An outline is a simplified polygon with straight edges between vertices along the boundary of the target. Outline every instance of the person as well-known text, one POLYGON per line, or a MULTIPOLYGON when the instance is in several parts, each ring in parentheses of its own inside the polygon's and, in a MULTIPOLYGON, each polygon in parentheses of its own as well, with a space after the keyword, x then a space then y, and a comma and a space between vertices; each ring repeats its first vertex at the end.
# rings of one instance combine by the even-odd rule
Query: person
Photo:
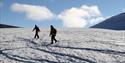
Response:
POLYGON ((34 31, 35 29, 35 34, 34 38, 38 38, 39 39, 38 31, 39 33, 40 31, 40 30, 38 26, 36 24, 33 30, 34 31))
POLYGON ((57 41, 55 37, 57 32, 57 31, 53 26, 52 24, 50 27, 51 28, 50 33, 50 35, 49 35, 51 38, 51 43, 52 45, 54 40, 56 44, 57 41))

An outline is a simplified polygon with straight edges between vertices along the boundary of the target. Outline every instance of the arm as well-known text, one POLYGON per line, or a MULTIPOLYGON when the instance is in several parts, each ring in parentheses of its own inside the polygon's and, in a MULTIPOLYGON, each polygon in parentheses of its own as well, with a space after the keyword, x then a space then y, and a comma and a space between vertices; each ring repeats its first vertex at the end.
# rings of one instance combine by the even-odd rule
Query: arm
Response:
POLYGON ((35 29, 35 26, 34 29, 32 31, 36 30, 35 29))
POLYGON ((51 30, 49 35, 50 37, 52 33, 51 30))

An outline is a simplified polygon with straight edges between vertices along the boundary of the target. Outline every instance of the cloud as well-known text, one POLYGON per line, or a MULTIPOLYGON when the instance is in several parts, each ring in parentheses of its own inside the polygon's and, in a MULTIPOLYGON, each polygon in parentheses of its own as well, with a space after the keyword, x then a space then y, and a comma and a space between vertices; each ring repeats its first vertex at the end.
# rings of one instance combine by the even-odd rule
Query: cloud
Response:
POLYGON ((102 15, 98 7, 98 6, 95 5, 91 6, 83 5, 79 8, 73 7, 69 9, 67 9, 62 12, 58 15, 58 18, 62 20, 63 21, 63 25, 66 27, 85 27, 89 24, 92 25, 100 22, 105 19, 104 18, 103 16, 102 18, 102 15))
POLYGON ((94 18, 90 19, 89 24, 89 26, 92 26, 105 20, 107 18, 101 17, 96 17, 98 18, 94 18))
POLYGON ((54 15, 47 7, 43 6, 39 6, 24 4, 14 3, 14 5, 13 3, 11 7, 12 11, 17 12, 21 12, 25 13, 27 18, 31 20, 38 21, 42 21, 51 19, 55 16, 54 15))
POLYGON ((43 21, 47 20, 56 19, 58 18, 59 19, 63 22, 63 26, 66 27, 86 27, 91 26, 100 22, 104 20, 105 19, 102 15, 98 7, 99 6, 94 5, 90 6, 86 5, 82 5, 81 7, 74 7, 67 9, 66 9, 59 14, 57 15, 51 12, 48 8, 44 6, 39 6, 33 5, 23 4, 15 3, 11 5, 11 10, 15 12, 21 13, 25 13, 26 14, 26 18, 31 19, 29 20, 39 21, 43 21))

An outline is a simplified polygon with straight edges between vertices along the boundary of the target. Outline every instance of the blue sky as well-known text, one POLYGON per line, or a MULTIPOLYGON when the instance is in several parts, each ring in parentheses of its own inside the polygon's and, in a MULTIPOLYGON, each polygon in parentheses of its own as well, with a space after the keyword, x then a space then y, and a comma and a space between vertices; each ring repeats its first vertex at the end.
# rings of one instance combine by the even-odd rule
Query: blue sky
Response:
POLYGON ((82 28, 87 27, 94 25, 91 23, 95 23, 94 24, 101 22, 96 20, 101 20, 107 19, 106 18, 123 12, 124 10, 125 12, 125 0, 1 0, 0 7, 0 15, 1 15, 0 19, 0 23, 11 24, 11 25, 15 25, 23 27, 32 27, 36 24, 40 27, 50 27, 48 26, 52 24, 56 27, 84 27, 82 28), (30 12, 30 10, 24 10, 25 7, 26 9, 25 5, 28 5, 28 8, 31 8, 36 12, 30 12), (31 7, 36 6, 36 8, 38 8, 37 6, 41 6, 40 9, 36 9, 36 10, 33 8, 31 7), (39 10, 44 11, 39 13, 40 14, 34 14, 38 12, 36 11, 39 10), (43 15, 42 19, 35 17, 41 15, 39 16, 43 15), (89 14, 89 16, 87 15, 82 15, 78 14, 81 12, 81 14, 89 14), (41 10, 44 8, 44 6, 47 10, 46 11, 41 10), (27 19, 27 14, 30 17, 28 18, 27 19), (93 18, 93 16, 90 16, 94 14, 95 14, 93 18), (73 12, 73 16, 72 17, 72 12, 73 12), (53 15, 51 17, 50 13, 51 14, 53 15), (31 18, 30 15, 33 15, 31 18), (86 8, 87 6, 87 10, 86 12, 86 8), (46 15, 50 15, 50 16, 46 16, 46 15), (97 9, 96 10, 96 11, 93 10, 97 9), (51 12, 46 12, 49 11, 51 12), (19 6, 19 10, 18 8, 19 6), (69 17, 70 15, 71 17, 69 17), (88 12, 89 11, 91 12, 88 12), (92 12, 94 13, 91 13, 92 12), (53 16, 55 17, 52 17, 53 16), (46 18, 43 18, 44 17, 46 18), (96 16, 96 19, 95 18, 96 16), (76 21, 77 20, 79 21, 76 21), (90 22, 91 21, 93 22, 90 22))

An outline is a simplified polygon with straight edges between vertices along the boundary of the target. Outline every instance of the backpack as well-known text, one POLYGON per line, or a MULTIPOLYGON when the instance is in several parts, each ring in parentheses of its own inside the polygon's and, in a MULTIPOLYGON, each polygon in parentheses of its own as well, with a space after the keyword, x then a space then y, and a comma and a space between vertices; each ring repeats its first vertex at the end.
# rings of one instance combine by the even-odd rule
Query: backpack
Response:
POLYGON ((54 27, 51 31, 52 35, 56 35, 57 31, 54 27))

